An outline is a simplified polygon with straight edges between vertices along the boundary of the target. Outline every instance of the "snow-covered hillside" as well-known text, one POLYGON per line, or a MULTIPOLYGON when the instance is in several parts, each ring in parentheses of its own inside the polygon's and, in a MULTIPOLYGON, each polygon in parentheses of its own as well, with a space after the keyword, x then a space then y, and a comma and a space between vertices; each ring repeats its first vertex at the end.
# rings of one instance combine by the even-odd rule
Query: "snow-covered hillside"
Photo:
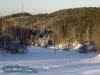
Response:
POLYGON ((55 54, 53 49, 49 49, 40 47, 36 47, 30 46, 32 47, 28 47, 29 51, 27 54, 22 55, 20 54, 16 55, 6 54, 0 53, 0 68, 4 67, 4 66, 11 65, 19 65, 33 67, 38 69, 38 73, 5 73, 0 69, 0 75, 100 75, 100 55, 98 55, 95 53, 88 53, 82 54, 78 53, 78 50, 74 50, 66 51, 58 50, 57 49, 56 54, 55 54))

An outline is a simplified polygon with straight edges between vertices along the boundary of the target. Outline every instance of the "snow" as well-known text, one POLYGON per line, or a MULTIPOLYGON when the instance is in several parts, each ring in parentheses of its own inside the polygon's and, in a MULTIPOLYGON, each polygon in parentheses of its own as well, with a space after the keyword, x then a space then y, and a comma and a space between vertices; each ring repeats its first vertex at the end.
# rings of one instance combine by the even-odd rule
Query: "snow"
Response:
POLYGON ((54 49, 63 49, 67 47, 67 44, 57 44, 59 45, 49 47, 49 48, 54 49))
POLYGON ((77 49, 82 46, 82 45, 77 42, 73 42, 75 43, 71 43, 67 44, 69 43, 64 44, 60 44, 53 46, 48 47, 48 48, 55 49, 60 49, 58 50, 62 49, 60 50, 65 49, 66 49, 66 46, 67 48, 69 44, 70 46, 69 45, 70 50, 77 49))
POLYGON ((92 44, 88 44, 86 45, 88 50, 93 49, 93 45, 92 44))
POLYGON ((59 75, 100 75, 100 55, 98 55, 95 53, 88 53, 82 54, 78 52, 78 48, 80 45, 77 46, 77 47, 72 50, 68 51, 56 50, 56 54, 55 54, 53 49, 40 47, 36 47, 32 46, 28 47, 29 51, 27 54, 22 54, 24 55, 19 54, 15 55, 7 54, 2 54, 4 53, 0 52, 0 75, 56 75, 54 74, 59 75), (4 73, 1 68, 5 66, 9 66, 7 65, 18 65, 27 66, 31 67, 36 68, 38 69, 38 73, 4 73))

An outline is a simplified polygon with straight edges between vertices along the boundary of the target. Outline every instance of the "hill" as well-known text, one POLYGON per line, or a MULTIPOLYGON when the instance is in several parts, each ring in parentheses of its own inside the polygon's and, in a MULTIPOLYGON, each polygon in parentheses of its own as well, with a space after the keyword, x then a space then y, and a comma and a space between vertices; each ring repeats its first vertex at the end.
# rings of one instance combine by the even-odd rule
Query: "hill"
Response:
POLYGON ((8 21, 9 21, 10 24, 8 25, 21 26, 28 28, 27 27, 30 29, 31 28, 38 28, 44 30, 50 31, 49 33, 45 33, 44 37, 48 38, 48 36, 51 41, 52 39, 53 44, 66 43, 66 42, 68 43, 77 41, 78 42, 83 44, 85 42, 92 42, 94 44, 95 48, 100 48, 99 45, 100 47, 100 40, 99 42, 100 38, 99 39, 100 35, 100 29, 99 31, 100 27, 100 8, 93 7, 85 8, 86 7, 82 8, 66 9, 65 9, 58 11, 48 14, 44 14, 32 15, 28 14, 28 16, 19 16, 22 14, 17 14, 17 17, 16 15, 12 15, 8 18, 4 19, 6 17, 2 17, 1 20, 8 21))

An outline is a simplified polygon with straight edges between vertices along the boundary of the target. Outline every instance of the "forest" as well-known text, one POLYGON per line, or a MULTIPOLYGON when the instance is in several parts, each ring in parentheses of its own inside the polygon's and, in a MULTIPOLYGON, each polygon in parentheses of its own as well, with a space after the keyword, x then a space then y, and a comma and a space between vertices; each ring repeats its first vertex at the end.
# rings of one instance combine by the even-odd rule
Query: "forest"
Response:
POLYGON ((49 44, 55 45, 65 43, 73 43, 76 41, 82 44, 90 42, 93 44, 95 49, 99 51, 100 49, 100 14, 100 8, 92 7, 87 7, 89 8, 83 7, 85 8, 81 8, 65 9, 61 10, 48 14, 41 14, 33 15, 29 13, 26 12, 13 14, 11 15, 0 17, 0 48, 2 48, 11 53, 20 53, 21 50, 21 53, 25 53, 27 50, 27 46, 32 45, 36 45, 41 46, 39 42, 39 38, 40 39, 44 38, 45 40, 44 46, 46 46, 49 44))

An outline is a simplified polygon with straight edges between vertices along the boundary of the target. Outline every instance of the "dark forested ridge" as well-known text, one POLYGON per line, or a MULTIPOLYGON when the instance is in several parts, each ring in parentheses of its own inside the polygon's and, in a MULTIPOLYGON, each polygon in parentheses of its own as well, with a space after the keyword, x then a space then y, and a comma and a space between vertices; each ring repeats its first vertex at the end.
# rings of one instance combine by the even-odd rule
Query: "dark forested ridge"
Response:
POLYGON ((49 41, 51 40, 53 44, 57 44, 61 43, 72 42, 78 41, 79 43, 83 43, 87 41, 90 42, 92 42, 94 44, 95 48, 100 48, 100 15, 100 8, 92 7, 88 7, 90 8, 82 8, 66 9, 58 11, 48 14, 44 14, 32 15, 28 13, 20 13, 7 16, 3 17, 0 17, 0 37, 6 36, 4 37, 15 38, 16 36, 17 41, 19 38, 20 44, 31 45, 35 45, 36 40, 37 40, 42 37, 43 39, 43 36, 46 40, 48 37, 49 41), (24 42, 21 41, 24 40, 24 42), (23 34, 23 38, 22 36, 23 34))

